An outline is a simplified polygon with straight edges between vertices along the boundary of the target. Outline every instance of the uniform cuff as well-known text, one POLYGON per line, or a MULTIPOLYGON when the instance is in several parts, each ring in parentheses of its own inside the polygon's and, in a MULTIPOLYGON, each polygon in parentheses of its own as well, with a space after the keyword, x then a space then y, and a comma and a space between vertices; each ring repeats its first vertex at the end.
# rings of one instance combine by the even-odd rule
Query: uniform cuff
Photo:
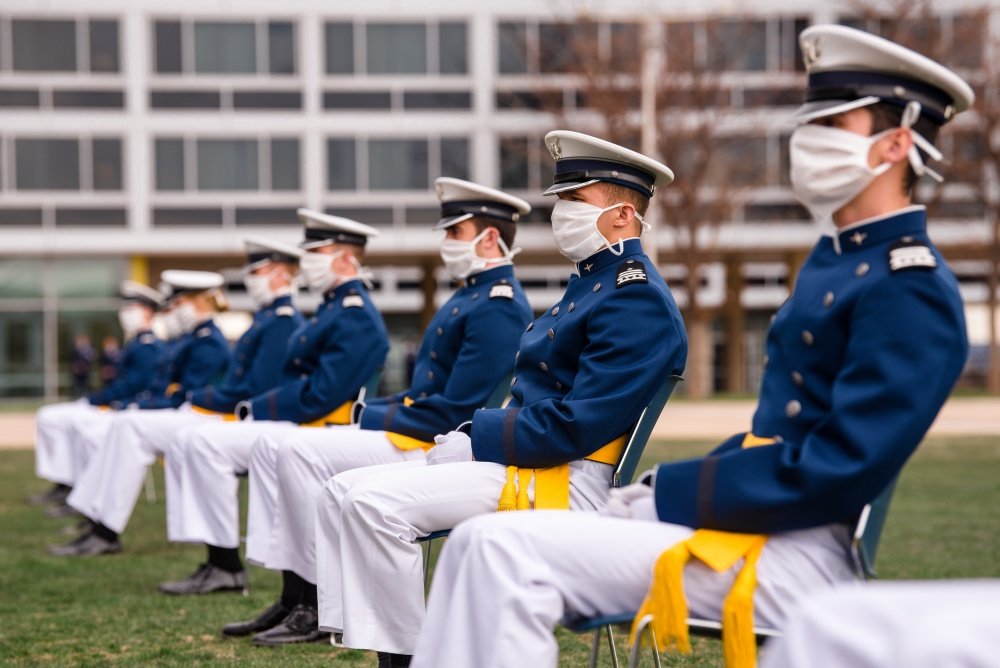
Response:
POLYGON ((658 518, 662 521, 694 528, 700 528, 698 513, 699 492, 703 491, 699 484, 702 471, 702 459, 691 460, 661 464, 657 469, 655 481, 655 499, 658 518))
MULTIPOLYGON (((516 409, 480 409, 475 412, 472 421, 471 437, 473 454, 476 461, 492 462, 499 464, 512 465, 516 463, 505 458, 505 424, 509 413, 516 412, 516 409)), ((511 434, 510 448, 513 453, 513 439, 511 434)))

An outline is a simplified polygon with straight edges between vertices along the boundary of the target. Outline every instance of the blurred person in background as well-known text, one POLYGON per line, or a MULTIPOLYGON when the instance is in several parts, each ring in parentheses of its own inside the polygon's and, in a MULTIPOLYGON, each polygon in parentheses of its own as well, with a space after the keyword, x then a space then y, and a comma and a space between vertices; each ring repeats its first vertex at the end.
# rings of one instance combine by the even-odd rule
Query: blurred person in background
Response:
POLYGON ((121 354, 121 350, 118 339, 113 336, 106 336, 102 341, 102 345, 99 360, 99 371, 101 386, 104 387, 114 381, 117 371, 117 367, 121 354))
POLYGON ((88 393, 90 388, 90 379, 91 369, 96 358, 96 352, 87 333, 79 333, 74 336, 74 341, 69 364, 71 379, 71 395, 74 399, 82 397, 88 393))

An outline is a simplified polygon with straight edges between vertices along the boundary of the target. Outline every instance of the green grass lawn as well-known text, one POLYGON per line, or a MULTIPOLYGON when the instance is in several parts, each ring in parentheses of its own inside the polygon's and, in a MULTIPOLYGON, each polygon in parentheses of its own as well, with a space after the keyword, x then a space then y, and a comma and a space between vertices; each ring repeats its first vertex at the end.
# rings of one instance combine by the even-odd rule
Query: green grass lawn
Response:
MULTIPOLYGON (((47 557, 45 546, 67 540, 58 531, 73 522, 43 519, 40 509, 26 507, 23 497, 44 487, 33 475, 33 453, 25 450, 0 453, 0 664, 22 666, 51 665, 205 665, 221 663, 247 665, 320 665, 334 661, 347 666, 375 666, 375 654, 320 645, 292 647, 277 650, 253 648, 247 641, 222 639, 217 633, 223 623, 251 616, 271 603, 278 593, 279 579, 274 573, 252 568, 252 593, 247 597, 226 594, 195 598, 171 598, 156 593, 156 583, 188 574, 204 556, 201 548, 166 544, 163 500, 151 505, 141 500, 123 539, 125 554, 79 561, 47 557)), ((1000 439, 964 438, 928 441, 906 469, 898 487, 883 538, 877 565, 882 578, 1000 577, 1000 439)), ((665 666, 720 666, 720 645, 714 640, 696 638, 693 656, 664 655, 665 666)), ((687 457, 704 452, 710 443, 653 443, 641 469, 655 460, 687 457)), ((561 666, 586 666, 589 639, 560 630, 561 666)), ((602 648, 603 665, 609 665, 607 647, 602 648)), ((161 472, 157 466, 158 490, 163 490, 161 472)))

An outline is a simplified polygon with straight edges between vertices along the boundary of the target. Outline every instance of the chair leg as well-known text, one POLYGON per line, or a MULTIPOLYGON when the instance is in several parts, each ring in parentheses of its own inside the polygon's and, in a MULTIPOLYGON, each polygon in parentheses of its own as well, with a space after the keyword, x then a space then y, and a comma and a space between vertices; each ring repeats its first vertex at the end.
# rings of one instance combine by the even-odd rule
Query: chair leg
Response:
POLYGON ((661 668, 661 664, 657 646, 651 623, 653 619, 652 615, 646 615, 640 622, 636 634, 636 639, 630 651, 630 668, 637 668, 639 660, 639 652, 641 644, 641 640, 644 633, 648 632, 651 650, 653 654, 653 660, 656 668, 661 668))
POLYGON ((424 584, 425 586, 425 597, 429 593, 430 581, 430 565, 432 544, 433 540, 428 540, 422 542, 423 554, 424 584))
POLYGON ((153 473, 151 467, 147 467, 147 470, 144 482, 145 496, 147 503, 152 504, 156 502, 157 498, 153 473))
POLYGON ((597 628, 592 631, 591 647, 590 652, 589 668, 596 668, 597 664, 601 639, 601 629, 597 628))
POLYGON ((620 664, 617 655, 613 633, 613 627, 607 624, 604 628, 606 633, 611 655, 612 664, 613 668, 619 668, 620 664))

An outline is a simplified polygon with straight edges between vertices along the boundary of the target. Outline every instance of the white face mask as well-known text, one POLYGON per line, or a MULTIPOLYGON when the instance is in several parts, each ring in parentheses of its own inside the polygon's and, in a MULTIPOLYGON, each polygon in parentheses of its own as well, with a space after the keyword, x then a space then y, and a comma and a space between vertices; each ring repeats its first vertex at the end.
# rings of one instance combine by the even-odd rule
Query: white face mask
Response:
POLYGON ((332 267, 333 260, 340 255, 342 251, 332 254, 317 252, 307 252, 299 260, 302 277, 308 289, 313 293, 319 295, 324 294, 336 284, 338 278, 332 267))
POLYGON ((185 303, 176 307, 172 312, 177 322, 182 333, 188 333, 194 330, 197 325, 205 319, 191 303, 185 303))
MULTIPOLYGON (((617 251, 600 232, 597 227, 597 221, 604 212, 624 206, 624 203, 618 203, 603 209, 585 202, 559 199, 555 203, 551 217, 553 231, 558 249, 566 257, 574 263, 579 262, 591 256, 606 246, 617 256, 624 252, 621 240, 617 243, 617 251)), ((642 224, 644 230, 649 228, 637 211, 635 216, 642 224)))
POLYGON ((141 307, 131 306, 122 307, 118 312, 119 323, 123 331, 126 338, 130 338, 143 329, 148 329, 147 319, 145 310, 141 307))
POLYGON ((793 132, 790 142, 790 175, 792 187, 796 196, 818 223, 828 231, 833 229, 832 215, 853 200, 869 186, 873 180, 891 168, 893 163, 885 163, 873 168, 868 165, 868 158, 871 147, 892 129, 869 137, 837 128, 811 124, 801 126, 793 132))
POLYGON ((485 258, 478 255, 475 248, 485 237, 490 229, 486 229, 469 242, 455 239, 445 239, 442 243, 440 255, 450 276, 456 280, 461 280, 487 269, 489 265, 510 262, 513 256, 518 253, 520 249, 510 250, 501 238, 496 239, 504 254, 501 258, 485 258))
POLYGON ((166 339, 173 339, 179 336, 183 333, 173 310, 165 312, 161 312, 158 316, 159 321, 161 325, 166 339))
POLYGON ((270 287, 270 283, 274 278, 277 271, 285 272, 280 266, 275 266, 272 270, 265 274, 254 274, 247 272, 244 276, 244 284, 248 294, 258 307, 264 307, 270 304, 278 297, 290 293, 292 288, 288 287, 282 288, 275 290, 270 287))

